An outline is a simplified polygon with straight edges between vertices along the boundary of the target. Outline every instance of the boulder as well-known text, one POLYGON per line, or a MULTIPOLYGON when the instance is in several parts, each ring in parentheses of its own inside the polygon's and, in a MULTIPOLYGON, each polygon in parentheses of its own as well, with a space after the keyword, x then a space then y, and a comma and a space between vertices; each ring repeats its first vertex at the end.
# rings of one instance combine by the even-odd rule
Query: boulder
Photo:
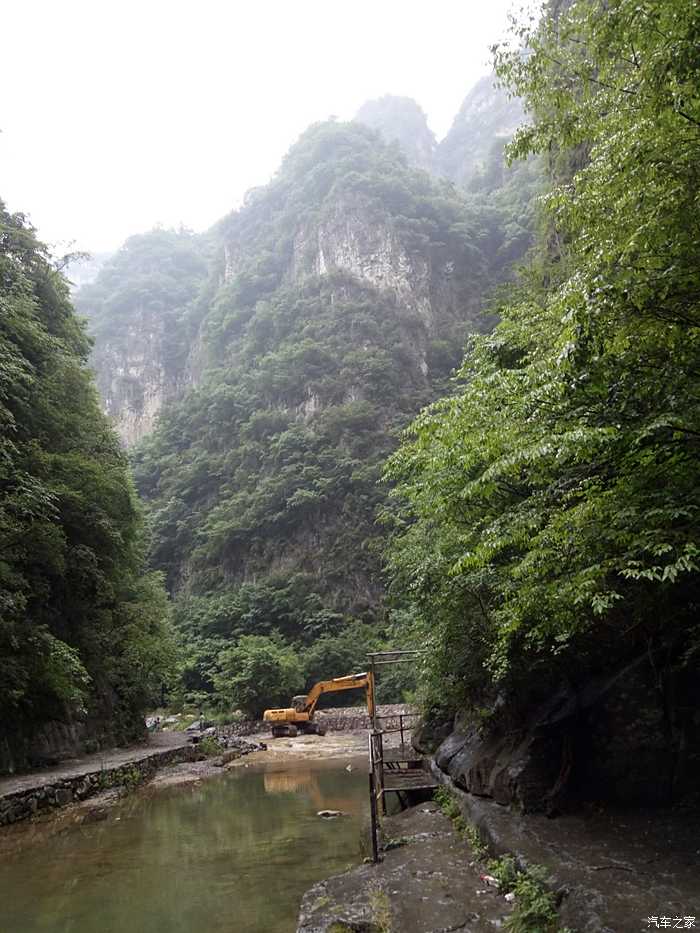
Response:
POLYGON ((73 801, 73 793, 71 789, 67 787, 59 787, 55 793, 56 806, 63 806, 73 801))

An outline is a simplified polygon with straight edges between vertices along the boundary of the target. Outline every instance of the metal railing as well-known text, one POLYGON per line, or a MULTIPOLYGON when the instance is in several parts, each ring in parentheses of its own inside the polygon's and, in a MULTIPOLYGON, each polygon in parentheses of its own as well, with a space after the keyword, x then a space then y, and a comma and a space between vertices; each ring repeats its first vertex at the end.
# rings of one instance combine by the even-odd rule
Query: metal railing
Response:
MULTIPOLYGON (((376 736, 373 730, 369 730, 368 736, 369 791, 370 803, 370 827, 372 851, 372 859, 375 864, 379 861, 378 842, 378 821, 377 804, 379 799, 383 799, 383 792, 378 787, 377 763, 375 741, 376 736)), ((379 762, 383 761, 380 748, 379 762)), ((383 778, 379 775, 379 785, 383 778)), ((381 732, 379 734, 381 747, 381 732)), ((380 763, 380 772, 383 767, 380 763)))
MULTIPOLYGON (((405 720, 418 718, 419 713, 402 713, 390 715, 379 715, 375 706, 368 738, 369 787, 372 858, 375 863, 379 861, 378 832, 378 817, 377 804, 381 807, 382 814, 386 815, 386 795, 384 783, 384 743, 383 738, 385 734, 400 733, 401 748, 406 744, 406 733, 409 731, 405 720), (382 720, 395 721, 398 717, 398 725, 381 727, 382 720)), ((382 666, 417 661, 423 652, 416 650, 394 650, 368 653, 368 657, 374 683, 376 683, 377 668, 382 666)))

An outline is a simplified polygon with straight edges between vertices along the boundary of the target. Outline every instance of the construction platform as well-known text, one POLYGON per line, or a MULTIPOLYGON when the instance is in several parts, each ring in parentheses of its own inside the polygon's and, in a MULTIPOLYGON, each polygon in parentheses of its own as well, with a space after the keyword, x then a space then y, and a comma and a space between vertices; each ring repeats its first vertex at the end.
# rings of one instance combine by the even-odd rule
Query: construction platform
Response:
POLYGON ((382 790, 384 794, 391 791, 399 793, 407 791, 424 790, 433 790, 438 787, 438 783, 432 775, 421 767, 413 769, 386 770, 384 774, 384 785, 382 790))

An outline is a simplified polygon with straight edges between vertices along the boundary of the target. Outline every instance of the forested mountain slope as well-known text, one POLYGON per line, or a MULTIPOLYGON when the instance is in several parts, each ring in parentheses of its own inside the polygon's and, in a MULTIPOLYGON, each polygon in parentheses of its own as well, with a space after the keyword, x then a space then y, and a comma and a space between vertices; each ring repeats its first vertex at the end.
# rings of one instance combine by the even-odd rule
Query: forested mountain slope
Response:
POLYGON ((104 263, 95 281, 80 288, 75 297, 76 310, 88 318, 89 328, 95 342, 91 360, 105 412, 111 417, 124 443, 133 444, 153 428, 157 414, 165 402, 177 396, 193 378, 188 363, 190 343, 196 333, 197 322, 195 300, 208 274, 205 239, 183 231, 155 230, 148 234, 131 237, 118 252, 104 263))
POLYGON ((291 150, 277 176, 267 187, 251 192, 244 208, 222 221, 216 232, 223 245, 219 287, 202 322, 198 355, 205 370, 196 388, 165 409, 156 429, 133 453, 138 485, 150 508, 155 566, 165 569, 190 646, 196 647, 192 685, 209 686, 220 648, 243 635, 281 633, 288 642, 309 647, 320 635, 345 631, 351 621, 375 622, 382 617, 381 530, 377 523, 386 495, 378 483, 382 465, 411 416, 443 389, 470 332, 487 329, 489 322, 480 309, 491 271, 481 243, 485 236, 484 218, 450 187, 408 167, 399 153, 361 125, 328 123, 312 127, 291 150))
MULTIPOLYGON (((540 171, 533 163, 513 173, 504 167, 502 137, 474 171, 474 190, 466 193, 411 166, 433 164, 435 144, 420 107, 408 99, 387 97, 365 105, 358 117, 377 127, 386 141, 359 122, 318 124, 295 144, 271 184, 248 193, 245 205, 200 238, 164 230, 131 239, 77 298, 97 340, 93 357, 104 401, 126 444, 144 438, 131 454, 152 527, 152 562, 165 572, 188 655, 184 684, 190 696, 222 684, 223 650, 250 636, 281 637, 280 650, 297 652, 297 678, 325 676, 363 662, 368 647, 387 636, 381 563, 385 532, 379 520, 386 505, 386 489, 379 483, 382 467, 412 416, 446 390, 470 334, 492 327, 485 299, 494 285, 507 278, 530 244, 540 171)), ((249 648, 273 651, 271 642, 249 648)))
MULTIPOLYGON (((105 412, 111 417, 126 447, 134 444, 152 430, 161 407, 196 383, 206 362, 197 352, 201 345, 200 325, 217 291, 222 270, 217 259, 228 247, 222 240, 218 226, 205 235, 195 236, 185 231, 157 230, 130 238, 118 253, 106 259, 95 280, 76 291, 76 309, 88 318, 90 334, 96 339, 92 359, 105 412)), ((543 175, 537 163, 506 168, 502 149, 514 125, 504 92, 494 87, 493 78, 485 78, 477 85, 479 106, 467 106, 477 90, 470 92, 444 145, 448 144, 459 126, 458 141, 452 148, 452 174, 437 164, 436 141, 419 106, 413 100, 389 95, 364 104, 355 119, 377 130, 398 156, 397 146, 410 163, 468 185, 471 210, 480 216, 482 232, 479 246, 492 283, 507 278, 530 244, 533 231, 533 205, 543 175)))
POLYGON ((87 364, 90 343, 68 300, 68 286, 22 216, 9 214, 0 204, 0 571, 0 772, 62 755, 138 736, 143 729, 142 708, 154 699, 175 658, 167 626, 168 610, 161 579, 145 572, 141 520, 125 457, 106 417, 101 413, 87 364))
MULTIPOLYGON (((478 135, 479 157, 471 162, 471 191, 416 169, 435 164, 435 142, 420 108, 409 99, 386 97, 365 105, 353 124, 330 122, 311 127, 291 150, 271 184, 248 193, 244 206, 202 236, 158 230, 130 240, 77 299, 97 340, 93 358, 105 405, 126 443, 143 440, 131 453, 138 484, 150 514, 153 565, 165 572, 189 658, 185 680, 190 696, 221 686, 222 651, 251 636, 281 638, 284 651, 300 652, 307 680, 363 663, 367 648, 387 637, 382 554, 386 533, 379 520, 387 504, 385 487, 379 482, 383 464, 414 414, 445 391, 471 334, 491 329, 487 298, 494 286, 506 280, 531 243, 541 170, 536 161, 508 170, 503 158, 504 135, 494 129, 494 146, 485 147, 483 126, 478 135)), ((271 641, 250 649, 273 651, 271 641)))

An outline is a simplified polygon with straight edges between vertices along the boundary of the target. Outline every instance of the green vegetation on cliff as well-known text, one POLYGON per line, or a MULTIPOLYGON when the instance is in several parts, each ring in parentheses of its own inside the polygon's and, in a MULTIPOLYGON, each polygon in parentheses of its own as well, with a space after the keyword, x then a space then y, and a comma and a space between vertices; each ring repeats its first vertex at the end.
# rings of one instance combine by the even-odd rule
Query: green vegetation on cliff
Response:
POLYGON ((176 603, 176 619, 187 646, 186 687, 190 692, 211 691, 233 655, 220 653, 248 635, 280 636, 305 654, 307 678, 342 674, 330 634, 346 646, 343 663, 351 668, 364 664, 369 640, 354 635, 364 623, 381 639, 384 616, 380 559, 384 532, 376 521, 387 500, 379 481, 383 464, 411 417, 447 387, 447 377, 460 360, 467 333, 489 325, 477 310, 489 281, 488 261, 480 245, 484 232, 480 213, 451 187, 409 167, 399 152, 362 125, 329 123, 311 127, 291 151, 270 186, 251 192, 243 209, 222 221, 213 233, 223 241, 226 265, 216 272, 222 281, 203 318, 198 355, 206 370, 197 386, 165 409, 156 430, 132 453, 137 480, 151 517, 154 565, 166 572, 176 603), (318 657, 319 645, 330 652, 325 662, 318 657))
POLYGON ((79 289, 74 299, 77 311, 86 316, 94 343, 91 362, 96 374, 98 388, 108 414, 116 416, 118 428, 125 443, 133 443, 152 427, 157 412, 164 402, 175 396, 190 377, 187 368, 192 342, 195 338, 202 306, 197 300, 208 277, 207 240, 186 231, 156 230, 129 238, 120 250, 103 264, 95 281, 79 289))
POLYGON ((139 733, 139 714, 157 692, 174 659, 168 632, 166 597, 158 574, 144 574, 144 551, 141 521, 125 457, 106 418, 100 412, 87 361, 90 343, 70 304, 67 286, 21 214, 10 215, 0 202, 0 557, 0 713, 4 726, 0 765, 22 764, 29 738, 48 723, 87 721, 86 734, 95 739, 125 737, 139 733))
POLYGON ((499 73, 525 100, 535 120, 519 132, 510 148, 513 156, 547 155, 555 180, 545 202, 546 233, 534 267, 501 310, 502 320, 491 335, 477 338, 462 367, 463 389, 422 413, 387 470, 403 512, 396 524, 392 558, 396 595, 419 616, 418 632, 431 648, 431 702, 478 707, 499 688, 518 698, 528 690, 611 670, 622 659, 648 652, 663 688, 672 672, 698 664, 698 587, 700 300, 700 70, 697 8, 668 1, 614 0, 602 16, 598 2, 577 0, 515 37, 531 51, 497 49, 499 73))

